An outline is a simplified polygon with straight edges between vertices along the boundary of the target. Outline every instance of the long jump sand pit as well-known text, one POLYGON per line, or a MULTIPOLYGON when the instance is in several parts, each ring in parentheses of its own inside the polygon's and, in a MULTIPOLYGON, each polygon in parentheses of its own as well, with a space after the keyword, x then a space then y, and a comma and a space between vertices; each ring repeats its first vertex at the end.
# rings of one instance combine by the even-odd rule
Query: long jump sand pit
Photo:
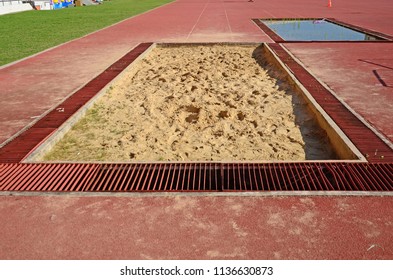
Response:
POLYGON ((142 59, 130 66, 107 90, 86 113, 41 160, 50 161, 200 161, 264 161, 281 160, 292 161, 337 159, 324 130, 320 128, 304 100, 285 79, 285 75, 267 62, 260 46, 254 45, 216 45, 156 46, 142 59))

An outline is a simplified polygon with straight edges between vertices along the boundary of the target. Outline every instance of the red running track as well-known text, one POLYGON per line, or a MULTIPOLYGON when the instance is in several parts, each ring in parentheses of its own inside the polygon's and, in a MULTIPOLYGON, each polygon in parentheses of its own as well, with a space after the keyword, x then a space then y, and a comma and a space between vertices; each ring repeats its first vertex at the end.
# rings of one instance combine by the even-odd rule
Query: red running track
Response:
MULTIPOLYGON (((296 1, 276 0, 256 0, 252 3, 245 0, 180 0, 139 16, 134 17, 108 28, 27 59, 0 69, 0 143, 3 143, 36 120, 43 114, 97 75, 139 43, 144 42, 215 42, 219 41, 238 42, 271 42, 270 38, 261 31, 251 20, 252 18, 275 17, 331 17, 369 29, 392 35, 391 14, 393 3, 388 0, 380 0, 377 5, 372 5, 369 1, 363 0, 359 1, 351 0, 344 3, 333 1, 333 8, 327 8, 325 1, 306 0, 296 1)), ((380 131, 387 129, 385 120, 380 122, 373 119, 369 121, 380 131)), ((374 103, 367 111, 373 110, 370 114, 377 115, 382 113, 374 103)), ((357 80, 356 87, 370 86, 369 80, 357 80)), ((383 46, 376 45, 366 56, 381 51, 383 46)), ((391 68, 391 59, 384 57, 380 63, 391 68)), ((353 47, 349 46, 343 54, 351 56, 353 47)), ((335 62, 331 67, 340 67, 341 56, 339 61, 335 62)), ((324 50, 318 49, 316 56, 324 50)), ((317 63, 309 66, 320 67, 317 63)), ((347 73, 353 69, 347 67, 347 73)), ((390 133, 384 133, 389 137, 390 133)), ((355 108, 360 111, 361 107, 355 108)))
POLYGON ((167 196, 119 197, 109 196, 99 197, 71 196, 58 196, 0 197, 0 259, 7 259, 335 259, 393 259, 393 253, 393 209, 393 200, 389 197, 213 197, 167 196))
MULTIPOLYGON (((3 259, 224 259, 393 259, 393 197, 201 197, 181 196, 151 197, 21 196, 8 196, 4 192, 0 198, 0 254, 3 259)), ((392 16, 393 2, 389 0, 370 1, 362 0, 333 1, 333 8, 326 8, 327 1, 307 0, 290 1, 279 0, 230 1, 184 0, 176 2, 30 58, 0 69, 0 143, 5 141, 90 80, 139 43, 149 41, 166 42, 219 41, 271 41, 248 19, 266 17, 330 17, 384 33, 393 35, 392 16), (70 77, 60 81, 52 76, 70 77)), ((380 110, 373 105, 378 99, 388 113, 392 111, 390 99, 381 99, 380 85, 370 76, 371 64, 358 61, 354 54, 361 51, 361 59, 382 65, 392 67, 391 55, 382 55, 387 44, 371 45, 361 50, 353 45, 325 45, 323 50, 314 45, 287 45, 315 74, 334 88, 337 94, 379 131, 390 137, 380 110), (356 83, 341 83, 334 79, 328 81, 330 69, 336 69, 342 79, 360 75, 367 75, 366 79, 355 78, 356 83), (378 94, 364 102, 355 103, 365 94, 358 88, 376 90, 378 94), (320 55, 330 53, 329 58, 320 55)), ((382 74, 386 83, 390 85, 389 68, 382 74)))

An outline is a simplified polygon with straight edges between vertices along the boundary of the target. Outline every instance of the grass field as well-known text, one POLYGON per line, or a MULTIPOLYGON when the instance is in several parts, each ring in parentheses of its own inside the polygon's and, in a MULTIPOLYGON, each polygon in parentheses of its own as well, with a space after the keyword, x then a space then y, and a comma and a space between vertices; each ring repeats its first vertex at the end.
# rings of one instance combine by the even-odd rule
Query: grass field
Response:
POLYGON ((68 41, 82 36, 148 10, 173 1, 174 0, 113 0, 106 1, 101 5, 70 8, 58 10, 44 11, 31 11, 5 15, 0 16, 0 65, 6 64, 68 41))

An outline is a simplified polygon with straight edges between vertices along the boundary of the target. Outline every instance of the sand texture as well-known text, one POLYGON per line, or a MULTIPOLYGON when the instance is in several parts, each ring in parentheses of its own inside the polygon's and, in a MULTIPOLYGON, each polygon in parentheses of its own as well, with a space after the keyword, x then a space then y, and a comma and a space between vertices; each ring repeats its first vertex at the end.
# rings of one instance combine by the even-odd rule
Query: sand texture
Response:
POLYGON ((124 76, 105 93, 87 113, 45 157, 44 160, 107 161, 229 161, 250 160, 254 161, 277 160, 333 159, 334 155, 327 142, 325 132, 317 126, 301 97, 290 88, 279 72, 267 65, 260 47, 251 46, 211 45, 202 46, 156 47, 143 59, 126 71, 124 76))

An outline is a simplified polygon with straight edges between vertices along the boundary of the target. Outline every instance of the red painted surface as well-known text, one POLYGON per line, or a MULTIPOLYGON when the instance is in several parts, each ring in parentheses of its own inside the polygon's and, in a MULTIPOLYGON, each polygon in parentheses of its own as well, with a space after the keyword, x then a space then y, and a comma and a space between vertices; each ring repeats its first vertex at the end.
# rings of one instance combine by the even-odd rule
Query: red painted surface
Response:
POLYGON ((370 44, 365 43, 325 43, 322 45, 314 43, 306 44, 284 44, 317 78, 323 81, 342 99, 381 133, 393 143, 393 128, 392 124, 393 108, 393 43, 370 44))
MULTIPOLYGON (((22 197, 0 196, 0 258, 5 259, 150 259, 248 259, 393 259, 392 239, 393 201, 391 197, 342 197, 338 198, 318 197, 251 198, 233 197, 143 197, 135 198, 51 196, 47 197, 22 197)), ((218 41, 272 41, 247 19, 267 17, 331 17, 393 36, 392 16, 393 4, 391 0, 368 1, 360 0, 333 1, 333 8, 326 8, 326 1, 304 0, 293 1, 281 0, 255 0, 251 3, 239 1, 180 0, 122 23, 0 70, 0 143, 4 141, 87 82, 140 42, 153 41, 161 42, 218 41), (220 16, 216 26, 221 35, 216 39, 206 23, 212 19, 206 17, 214 7, 220 16), (228 16, 229 25, 224 25, 223 8, 228 16), (58 77, 69 77, 60 82, 52 73, 58 73, 58 77)), ((327 45, 322 51, 309 44, 302 49, 298 43, 290 48, 318 75, 323 76, 326 82, 335 72, 330 71, 329 64, 342 67, 337 70, 347 82, 334 83, 336 94, 351 97, 351 106, 387 136, 391 133, 381 124, 376 124, 382 111, 374 103, 390 106, 392 102, 380 91, 363 101, 364 84, 358 74, 371 82, 370 71, 376 67, 358 62, 354 54, 360 51, 362 60, 371 60, 382 65, 390 65, 392 51, 379 48, 388 46, 368 44, 364 47, 327 45), (357 73, 352 80, 352 71, 357 73)), ((388 86, 392 80, 390 69, 376 69, 388 86)))
POLYGON ((244 0, 233 1, 219 0, 181 0, 125 21, 119 24, 74 41, 11 66, 0 69, 0 127, 0 142, 3 142, 36 119, 82 85, 98 74, 140 42, 188 42, 192 41, 207 42, 212 41, 271 42, 268 36, 262 33, 259 29, 251 20, 252 18, 291 17, 332 17, 373 30, 393 35, 393 31, 390 23, 393 4, 390 0, 381 0, 375 5, 365 0, 340 1, 331 8, 327 8, 325 1, 305 0, 297 1, 275 0, 258 0, 251 2, 244 0))
POLYGON ((40 197, 0 197, 0 259, 7 259, 393 259, 393 197, 200 197, 92 197, 42 196, 40 197))

